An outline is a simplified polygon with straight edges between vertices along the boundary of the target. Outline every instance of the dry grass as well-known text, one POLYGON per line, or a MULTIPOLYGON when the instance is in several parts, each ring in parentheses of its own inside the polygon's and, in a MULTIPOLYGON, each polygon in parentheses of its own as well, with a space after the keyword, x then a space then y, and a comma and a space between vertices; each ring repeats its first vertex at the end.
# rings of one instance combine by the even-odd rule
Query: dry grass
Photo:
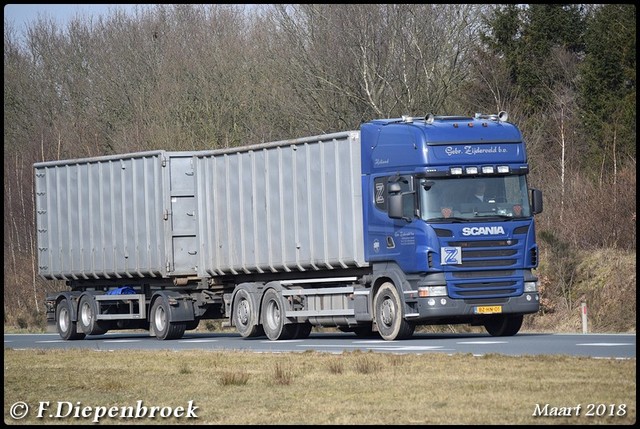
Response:
POLYGON ((4 350, 4 405, 6 423, 57 424, 91 423, 91 418, 37 418, 34 409, 24 420, 14 421, 8 414, 12 404, 22 400, 36 409, 40 401, 49 401, 53 408, 59 401, 93 407, 135 407, 138 401, 149 407, 186 407, 191 400, 197 408, 197 419, 190 420, 170 418, 140 419, 102 418, 102 424, 196 423, 202 424, 630 424, 636 421, 636 360, 598 360, 585 358, 530 356, 521 357, 430 354, 416 355, 398 355, 368 352, 348 352, 338 355, 314 352, 269 354, 242 352, 174 351, 125 351, 103 352, 80 350, 4 350), (582 415, 570 417, 533 417, 536 407, 553 407, 582 407, 582 415), (625 406, 624 416, 584 416, 588 404, 625 406))

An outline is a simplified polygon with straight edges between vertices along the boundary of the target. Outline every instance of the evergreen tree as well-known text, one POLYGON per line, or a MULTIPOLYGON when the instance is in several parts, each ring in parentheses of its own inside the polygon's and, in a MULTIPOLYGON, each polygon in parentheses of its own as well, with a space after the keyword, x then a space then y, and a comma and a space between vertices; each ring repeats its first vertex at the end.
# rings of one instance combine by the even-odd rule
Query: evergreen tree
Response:
POLYGON ((610 166, 614 160, 635 159, 636 97, 636 6, 629 4, 608 4, 597 8, 590 19, 585 39, 586 43, 586 55, 582 65, 580 91, 585 120, 584 125, 587 131, 589 149, 585 154, 591 167, 610 166))
POLYGON ((583 36, 585 29, 582 6, 566 4, 532 4, 527 6, 515 5, 508 5, 496 9, 486 21, 488 33, 483 34, 481 39, 491 51, 497 53, 507 62, 513 82, 518 86, 526 104, 528 114, 533 114, 546 107, 550 99, 549 88, 554 87, 554 80, 558 78, 552 71, 548 62, 553 48, 561 47, 575 54, 579 54, 583 49, 583 36))

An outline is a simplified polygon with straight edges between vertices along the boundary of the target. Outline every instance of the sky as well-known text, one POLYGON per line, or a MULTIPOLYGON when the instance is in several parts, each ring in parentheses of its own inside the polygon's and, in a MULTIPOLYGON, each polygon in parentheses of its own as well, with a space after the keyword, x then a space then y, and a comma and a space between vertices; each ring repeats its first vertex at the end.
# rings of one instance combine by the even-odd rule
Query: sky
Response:
POLYGON ((6 4, 4 7, 4 21, 13 22, 17 31, 24 32, 28 24, 40 17, 54 19, 61 27, 65 27, 69 20, 75 16, 106 15, 115 8, 122 8, 126 10, 133 10, 137 4, 6 4))

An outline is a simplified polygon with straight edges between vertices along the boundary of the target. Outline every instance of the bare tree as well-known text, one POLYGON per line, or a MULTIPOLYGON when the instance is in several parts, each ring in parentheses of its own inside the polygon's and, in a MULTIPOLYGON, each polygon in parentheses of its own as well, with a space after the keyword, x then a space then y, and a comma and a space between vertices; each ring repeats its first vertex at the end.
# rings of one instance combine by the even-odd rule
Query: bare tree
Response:
POLYGON ((291 58, 284 72, 307 107, 306 118, 312 122, 320 113, 335 117, 333 126, 357 124, 373 117, 385 117, 432 111, 439 112, 457 106, 458 102, 452 100, 469 73, 468 65, 475 37, 474 16, 476 8, 471 5, 312 5, 275 6, 271 15, 277 44, 276 56, 291 58))

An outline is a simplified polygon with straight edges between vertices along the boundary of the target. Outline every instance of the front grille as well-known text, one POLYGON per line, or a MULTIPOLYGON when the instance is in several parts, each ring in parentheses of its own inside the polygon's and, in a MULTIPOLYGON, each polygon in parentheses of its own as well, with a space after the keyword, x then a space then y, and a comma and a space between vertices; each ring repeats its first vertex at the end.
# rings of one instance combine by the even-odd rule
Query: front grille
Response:
POLYGON ((517 292, 517 281, 509 281, 507 282, 494 282, 472 283, 461 283, 457 284, 458 288, 458 294, 462 297, 468 298, 473 297, 484 296, 488 294, 495 295, 511 295, 517 292))
POLYGON ((464 252, 463 255, 463 263, 458 267, 467 268, 492 267, 501 267, 510 266, 516 264, 517 260, 513 259, 491 260, 464 261, 464 252))
POLYGON ((508 239, 506 240, 490 240, 474 241, 453 241, 448 243, 449 246, 455 247, 468 248, 487 247, 491 248, 513 246, 517 245, 519 242, 519 240, 513 239, 508 239))
POLYGON ((499 249, 497 250, 494 249, 490 250, 485 250, 463 251, 463 257, 474 258, 486 258, 508 256, 512 256, 517 253, 517 249, 499 249))
POLYGON ((538 255, 537 248, 532 248, 530 252, 531 252, 531 262, 534 267, 538 265, 538 255))
POLYGON ((496 277, 510 277, 515 275, 515 270, 503 270, 501 271, 493 271, 489 272, 485 271, 466 271, 456 272, 452 273, 454 278, 464 279, 475 278, 496 277))
POLYGON ((511 276, 507 277, 499 275, 500 271, 475 271, 466 279, 462 279, 457 276, 451 278, 448 282, 449 295, 453 298, 505 298, 513 296, 520 296, 523 292, 523 281, 522 277, 515 277, 511 276))
POLYGON ((446 246, 461 247, 461 264, 449 265, 446 272, 449 293, 452 298, 465 299, 501 299, 521 295, 523 291, 523 279, 521 271, 517 270, 518 265, 522 266, 525 260, 524 241, 513 239, 507 239, 497 240, 485 240, 453 241, 446 243, 446 246))

